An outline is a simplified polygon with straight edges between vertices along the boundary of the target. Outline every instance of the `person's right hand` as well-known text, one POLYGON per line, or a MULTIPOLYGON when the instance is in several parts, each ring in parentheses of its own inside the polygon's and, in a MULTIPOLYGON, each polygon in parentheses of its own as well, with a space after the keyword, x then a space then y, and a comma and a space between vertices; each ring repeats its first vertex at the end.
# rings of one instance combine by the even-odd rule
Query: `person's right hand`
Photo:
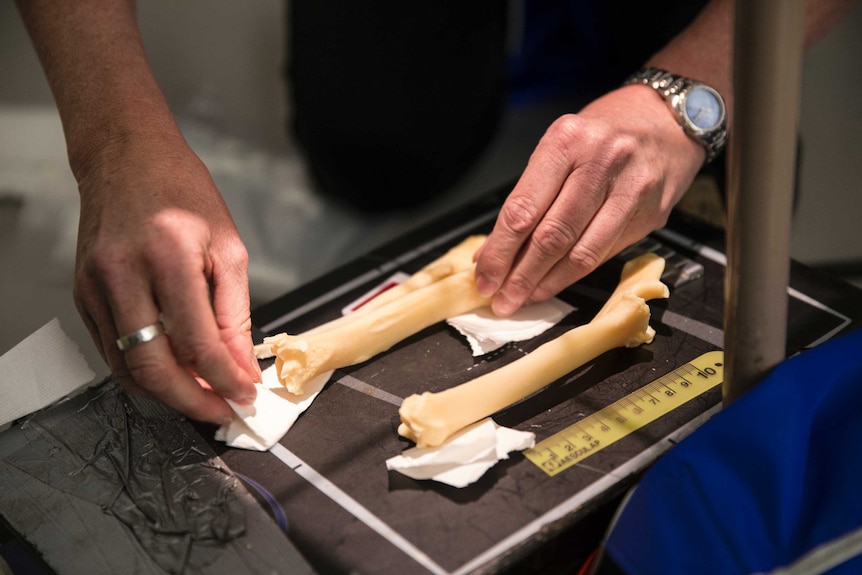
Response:
POLYGON ((611 91, 590 103, 577 114, 567 114, 553 123, 539 142, 517 184, 504 202, 492 232, 476 256, 477 289, 485 296, 493 296, 492 309, 497 316, 507 317, 525 304, 544 301, 591 272, 610 257, 664 225, 671 210, 691 184, 706 155, 702 146, 686 135, 661 96, 648 86, 628 86, 611 91))
POLYGON ((221 424, 234 415, 224 398, 248 404, 255 396, 254 382, 260 382, 260 371, 252 350, 246 251, 225 204, 207 170, 179 135, 159 134, 155 136, 132 136, 90 155, 78 178, 81 202, 74 296, 76 305, 106 363, 128 390, 151 396, 195 419, 221 424), (158 321, 161 317, 167 334, 122 352, 117 347, 116 339, 158 321))

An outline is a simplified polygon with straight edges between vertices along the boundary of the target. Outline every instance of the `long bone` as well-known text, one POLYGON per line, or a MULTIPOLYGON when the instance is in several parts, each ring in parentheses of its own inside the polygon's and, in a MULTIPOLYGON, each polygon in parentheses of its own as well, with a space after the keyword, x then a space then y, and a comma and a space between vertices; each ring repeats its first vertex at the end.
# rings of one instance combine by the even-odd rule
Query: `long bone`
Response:
POLYGON ((650 310, 644 300, 669 297, 669 289, 659 281, 664 268, 664 260, 653 254, 645 254, 625 264, 619 284, 604 306, 589 323, 573 329, 541 346, 529 354, 501 368, 460 385, 437 393, 427 392, 405 398, 399 411, 402 422, 398 430, 399 434, 416 442, 418 447, 437 447, 456 432, 526 397, 609 350, 618 347, 632 347, 651 342, 656 332, 649 326, 650 310))
POLYGON ((360 363, 388 349, 393 345, 431 325, 488 304, 489 299, 480 295, 475 286, 473 264, 469 269, 452 274, 412 291, 378 307, 328 329, 295 336, 280 334, 265 339, 264 343, 272 346, 279 381, 293 394, 302 394, 305 383, 320 374, 338 368, 360 363))
MULTIPOLYGON (((448 276, 465 270, 472 269, 474 256, 482 245, 487 237, 486 235, 474 235, 468 237, 439 257, 412 275, 402 283, 387 290, 363 305, 357 312, 369 311, 403 296, 410 292, 427 286, 448 276)), ((351 317, 346 315, 345 319, 351 317)))
MULTIPOLYGON (((446 277, 465 270, 472 269, 474 256, 487 237, 486 235, 472 235, 450 249, 445 254, 434 260, 413 274, 405 281, 383 292, 367 302, 351 314, 337 318, 307 331, 303 335, 326 331, 354 321, 363 315, 418 289, 425 287, 446 277)), ((272 357, 275 353, 271 343, 275 338, 280 338, 282 333, 269 338, 254 347, 255 356, 261 359, 272 357)))

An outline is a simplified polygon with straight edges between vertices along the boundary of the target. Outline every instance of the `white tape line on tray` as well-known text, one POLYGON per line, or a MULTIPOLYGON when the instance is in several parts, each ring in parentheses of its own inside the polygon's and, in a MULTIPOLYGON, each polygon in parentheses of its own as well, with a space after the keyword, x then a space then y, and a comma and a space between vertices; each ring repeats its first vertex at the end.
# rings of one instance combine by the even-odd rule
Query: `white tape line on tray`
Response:
POLYGON ((337 504, 387 540, 393 545, 429 571, 437 575, 446 575, 448 572, 435 562, 426 554, 415 546, 357 501, 299 458, 292 452, 280 444, 276 444, 269 450, 272 454, 337 504))

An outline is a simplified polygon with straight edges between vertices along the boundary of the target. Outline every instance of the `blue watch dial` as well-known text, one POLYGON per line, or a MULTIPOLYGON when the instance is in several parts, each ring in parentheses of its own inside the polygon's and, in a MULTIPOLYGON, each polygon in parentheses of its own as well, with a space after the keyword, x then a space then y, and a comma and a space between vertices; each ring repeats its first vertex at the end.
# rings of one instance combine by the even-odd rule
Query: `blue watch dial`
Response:
POLYGON ((712 89, 705 86, 696 86, 687 93, 685 101, 685 111, 686 115, 693 125, 702 130, 708 130, 714 128, 720 123, 722 114, 719 96, 712 89))

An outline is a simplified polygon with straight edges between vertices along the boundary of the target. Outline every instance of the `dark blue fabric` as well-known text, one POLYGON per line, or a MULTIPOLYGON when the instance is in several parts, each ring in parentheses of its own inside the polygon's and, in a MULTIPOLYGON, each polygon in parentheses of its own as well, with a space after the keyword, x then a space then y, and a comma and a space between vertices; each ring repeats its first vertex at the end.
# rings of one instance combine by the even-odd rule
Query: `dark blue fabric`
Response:
POLYGON ((690 23, 705 5, 706 0, 664 0, 660 2, 633 2, 625 0, 525 0, 516 4, 519 12, 512 22, 512 38, 517 41, 508 61, 510 99, 515 105, 551 98, 591 99, 619 86, 623 80, 690 23))
MULTIPOLYGON (((729 406, 670 451, 648 471, 624 507, 607 540, 605 551, 626 574, 673 573, 723 574, 766 572, 793 562, 814 547, 862 527, 862 330, 857 330, 781 363, 754 389, 729 406)), ((862 574, 862 557, 857 557, 828 573, 862 574)))
POLYGON ((583 82, 599 82, 598 76, 607 74, 608 47, 609 35, 604 32, 609 24, 601 18, 598 3, 588 0, 529 0, 523 3, 522 25, 520 43, 509 62, 510 87, 513 103, 527 102, 574 92, 584 89, 583 82))

